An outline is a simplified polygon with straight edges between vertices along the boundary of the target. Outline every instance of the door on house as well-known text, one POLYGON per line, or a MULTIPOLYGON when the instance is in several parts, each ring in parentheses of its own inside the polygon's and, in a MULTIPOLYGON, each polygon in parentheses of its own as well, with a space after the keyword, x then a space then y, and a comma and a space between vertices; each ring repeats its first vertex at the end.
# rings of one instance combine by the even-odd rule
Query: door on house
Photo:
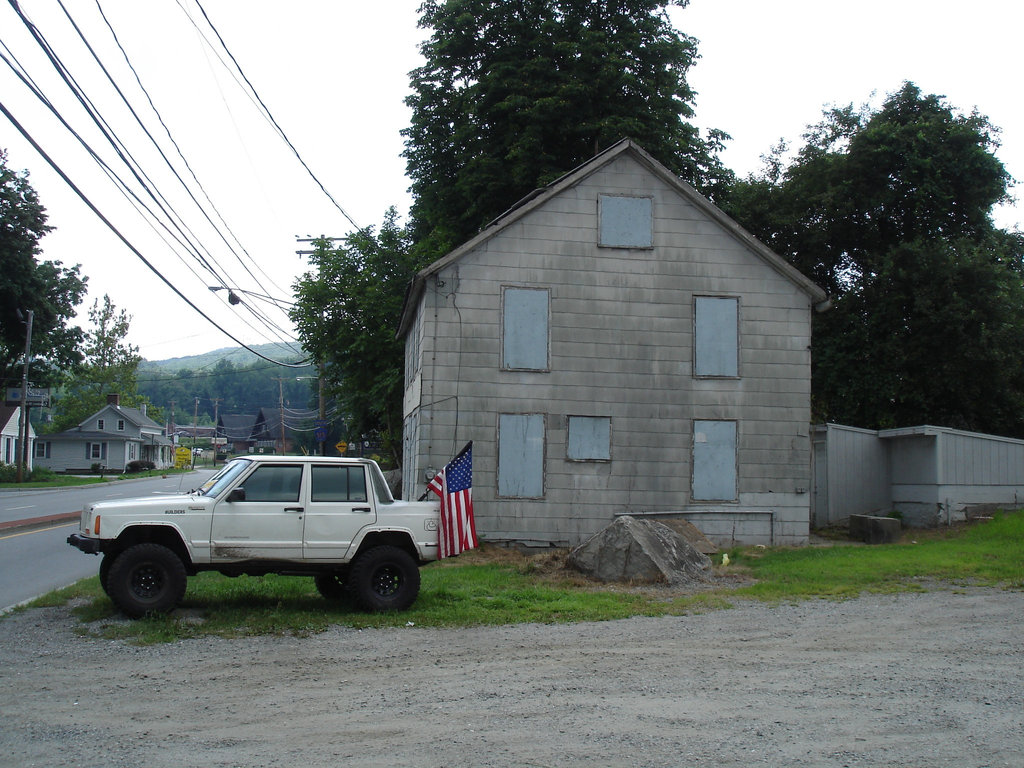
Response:
POLYGON ((737 421, 725 421, 695 420, 693 427, 693 459, 692 498, 696 501, 735 501, 737 497, 737 465, 736 461, 737 429, 737 421))

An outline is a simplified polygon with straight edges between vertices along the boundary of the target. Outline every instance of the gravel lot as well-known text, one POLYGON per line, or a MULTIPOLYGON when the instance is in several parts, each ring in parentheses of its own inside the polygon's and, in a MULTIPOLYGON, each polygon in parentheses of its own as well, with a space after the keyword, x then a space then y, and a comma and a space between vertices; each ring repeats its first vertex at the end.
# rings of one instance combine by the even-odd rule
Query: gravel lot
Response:
POLYGON ((455 630, 410 628, 383 630, 334 629, 308 638, 202 639, 144 648, 78 636, 69 609, 33 609, 0 619, 0 765, 178 768, 185 766, 678 766, 1024 766, 1024 593, 973 588, 777 606, 749 603, 703 615, 567 625, 527 625, 455 630))

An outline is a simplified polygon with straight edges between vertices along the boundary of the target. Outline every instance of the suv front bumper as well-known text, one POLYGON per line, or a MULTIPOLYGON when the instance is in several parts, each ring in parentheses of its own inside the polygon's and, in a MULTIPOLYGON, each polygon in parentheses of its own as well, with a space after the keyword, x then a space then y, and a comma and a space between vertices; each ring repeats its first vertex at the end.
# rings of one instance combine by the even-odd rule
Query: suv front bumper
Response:
POLYGON ((89 554, 99 554, 101 551, 101 540, 84 536, 79 533, 72 533, 67 539, 68 544, 77 548, 83 552, 89 554))

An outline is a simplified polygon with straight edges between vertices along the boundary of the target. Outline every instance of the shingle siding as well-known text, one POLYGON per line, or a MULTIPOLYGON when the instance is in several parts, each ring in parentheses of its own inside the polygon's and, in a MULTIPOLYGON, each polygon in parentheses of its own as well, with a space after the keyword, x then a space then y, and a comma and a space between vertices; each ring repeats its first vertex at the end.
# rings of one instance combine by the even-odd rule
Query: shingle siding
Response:
MULTIPOLYGON (((705 532, 720 540, 804 542, 808 534, 810 445, 810 295, 772 264, 629 153, 623 153, 573 186, 557 193, 437 271, 423 283, 424 292, 415 308, 423 364, 406 397, 407 417, 415 413, 416 440, 407 445, 406 462, 416 463, 408 477, 421 478, 427 465, 439 469, 468 438, 474 440, 474 497, 479 531, 484 538, 575 543, 609 523, 616 514, 700 513, 705 532), (544 499, 497 499, 497 431, 501 413, 539 413, 545 416, 544 499), (501 371, 501 294, 505 286, 549 290, 549 372, 501 371), (707 510, 692 500, 693 419, 736 421, 739 500, 707 510), (696 379, 693 374, 695 296, 725 296, 738 298, 739 379, 696 379), (607 248, 596 245, 600 194, 653 196, 653 248, 607 248), (608 416, 611 420, 611 460, 600 464, 567 460, 567 416, 608 416)), ((420 495, 420 486, 406 491, 408 499, 420 495)))

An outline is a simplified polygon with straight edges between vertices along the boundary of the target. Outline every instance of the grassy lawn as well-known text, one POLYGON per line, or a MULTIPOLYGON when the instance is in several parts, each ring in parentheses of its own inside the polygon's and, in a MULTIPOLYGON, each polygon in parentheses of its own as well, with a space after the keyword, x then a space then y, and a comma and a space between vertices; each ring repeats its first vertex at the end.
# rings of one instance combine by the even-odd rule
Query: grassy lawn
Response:
POLYGON ((901 543, 888 545, 787 548, 737 548, 729 551, 731 565, 715 567, 717 581, 707 588, 685 591, 662 586, 636 587, 593 583, 564 567, 564 551, 529 557, 491 546, 422 568, 421 596, 410 610, 396 614, 364 614, 345 603, 331 603, 318 596, 311 578, 273 576, 229 578, 208 572, 190 579, 184 603, 173 615, 128 622, 115 610, 94 577, 39 599, 32 606, 59 605, 73 599, 83 634, 151 643, 208 635, 227 637, 269 634, 306 635, 329 627, 464 626, 613 620, 635 616, 674 615, 726 608, 741 600, 791 601, 818 598, 845 599, 864 593, 922 590, 939 585, 985 585, 1024 590, 1024 513, 998 515, 993 521, 945 530, 908 532, 901 543))
POLYGON ((0 488, 7 490, 38 489, 82 486, 109 482, 115 480, 140 479, 150 477, 189 473, 191 469, 178 470, 172 469, 164 470, 151 470, 125 475, 116 475, 110 474, 91 476, 66 475, 53 473, 48 474, 45 479, 20 483, 12 482, 5 482, 0 484, 0 488))

